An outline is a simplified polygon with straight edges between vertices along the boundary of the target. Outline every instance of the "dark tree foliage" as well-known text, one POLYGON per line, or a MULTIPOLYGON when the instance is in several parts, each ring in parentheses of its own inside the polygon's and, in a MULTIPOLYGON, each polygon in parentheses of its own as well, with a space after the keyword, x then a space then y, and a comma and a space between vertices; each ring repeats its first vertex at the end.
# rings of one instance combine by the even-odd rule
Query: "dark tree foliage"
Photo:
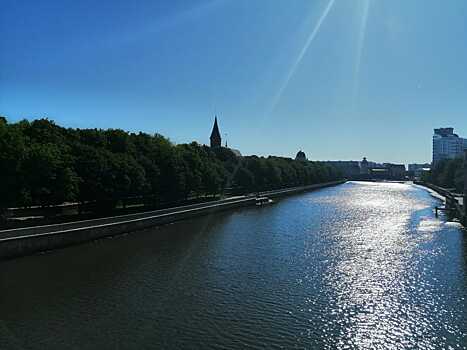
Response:
POLYGON ((159 134, 131 133, 116 129, 101 130, 95 129, 69 129, 61 127, 47 119, 10 123, 0 116, 0 208, 35 205, 46 206, 67 202, 98 203, 101 208, 113 209, 119 201, 125 202, 128 198, 138 198, 143 202, 154 205, 175 203, 184 200, 201 196, 215 196, 226 192, 247 193, 311 184, 340 179, 342 175, 333 168, 318 162, 304 162, 282 157, 260 157, 254 156, 238 157, 228 148, 212 148, 195 143, 175 145, 159 134))
POLYGON ((460 193, 463 192, 464 181, 463 158, 456 158, 454 159, 447 159, 437 162, 436 164, 429 173, 424 175, 423 180, 445 188, 455 188, 456 191, 460 193))

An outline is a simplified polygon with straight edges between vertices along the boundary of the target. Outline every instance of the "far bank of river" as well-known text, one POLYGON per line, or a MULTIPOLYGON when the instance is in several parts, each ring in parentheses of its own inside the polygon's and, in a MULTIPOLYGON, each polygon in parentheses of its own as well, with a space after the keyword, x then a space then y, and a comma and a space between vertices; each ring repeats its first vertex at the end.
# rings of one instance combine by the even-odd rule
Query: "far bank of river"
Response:
MULTIPOLYGON (((223 211, 246 206, 256 205, 256 196, 240 196, 234 198, 199 204, 128 215, 60 224, 33 227, 0 231, 0 259, 10 258, 81 243, 105 237, 112 236, 166 224, 199 216, 208 215, 223 211)), ((277 198, 304 192, 341 184, 346 181, 336 181, 306 186, 263 192, 260 196, 270 198, 277 198)))

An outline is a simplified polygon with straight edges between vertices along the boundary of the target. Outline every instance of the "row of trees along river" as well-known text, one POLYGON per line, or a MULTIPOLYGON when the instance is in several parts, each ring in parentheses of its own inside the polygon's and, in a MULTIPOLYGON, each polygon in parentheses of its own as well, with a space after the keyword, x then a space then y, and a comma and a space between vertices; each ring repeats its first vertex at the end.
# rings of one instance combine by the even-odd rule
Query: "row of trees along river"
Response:
POLYGON ((47 119, 10 123, 0 116, 0 209, 31 206, 50 206, 66 202, 91 203, 94 212, 108 212, 131 201, 136 201, 149 207, 158 207, 181 203, 193 198, 214 197, 228 192, 238 194, 325 182, 340 179, 341 175, 337 170, 322 163, 309 161, 303 162, 287 158, 270 156, 266 158, 255 156, 238 157, 227 148, 213 149, 195 142, 188 144, 174 144, 160 134, 130 133, 116 129, 101 130, 64 128, 47 119))
POLYGON ((459 193, 463 193, 464 181, 464 166, 463 159, 460 157, 453 159, 447 159, 437 162, 436 164, 429 173, 424 174, 422 180, 432 183, 441 187, 455 189, 459 193))

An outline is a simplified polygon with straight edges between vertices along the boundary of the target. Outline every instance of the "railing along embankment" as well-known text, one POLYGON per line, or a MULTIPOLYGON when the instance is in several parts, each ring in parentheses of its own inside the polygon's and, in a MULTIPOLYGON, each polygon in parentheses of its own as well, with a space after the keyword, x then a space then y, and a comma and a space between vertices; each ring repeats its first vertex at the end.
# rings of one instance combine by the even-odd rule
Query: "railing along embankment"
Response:
MULTIPOLYGON (((10 258, 82 243, 105 237, 117 235, 141 230, 178 221, 241 207, 256 205, 256 196, 251 195, 247 196, 240 196, 217 201, 134 214, 97 219, 50 225, 38 226, 0 231, 0 259, 10 258)), ((336 181, 307 186, 264 192, 260 196, 274 198, 341 184, 346 181, 336 181)))
POLYGON ((439 194, 445 198, 445 208, 436 208, 437 210, 442 209, 447 211, 451 216, 455 217, 462 223, 464 227, 467 226, 467 211, 465 205, 465 196, 455 193, 449 189, 444 188, 427 182, 421 181, 414 181, 414 184, 418 185, 423 186, 432 190, 439 194))

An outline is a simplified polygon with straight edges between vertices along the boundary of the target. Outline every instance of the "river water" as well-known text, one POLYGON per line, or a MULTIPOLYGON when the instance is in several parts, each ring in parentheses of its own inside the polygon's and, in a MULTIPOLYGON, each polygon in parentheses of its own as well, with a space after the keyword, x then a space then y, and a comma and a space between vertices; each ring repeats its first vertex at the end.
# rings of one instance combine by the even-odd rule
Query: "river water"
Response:
POLYGON ((465 349, 467 345, 467 238, 458 224, 435 218, 433 208, 441 203, 425 190, 409 184, 351 182, 340 186, 285 198, 272 205, 259 208, 247 208, 169 225, 145 231, 0 263, 0 349, 242 349, 246 348, 323 349, 465 349))

